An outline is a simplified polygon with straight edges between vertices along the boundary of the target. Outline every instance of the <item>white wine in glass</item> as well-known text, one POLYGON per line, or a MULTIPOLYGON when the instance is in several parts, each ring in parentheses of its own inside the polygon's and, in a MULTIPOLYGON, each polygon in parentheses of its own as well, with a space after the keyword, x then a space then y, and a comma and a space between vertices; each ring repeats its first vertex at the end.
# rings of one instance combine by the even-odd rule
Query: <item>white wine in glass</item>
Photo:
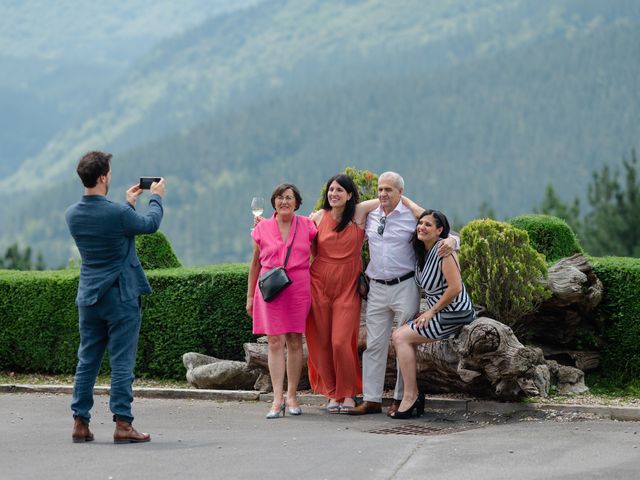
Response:
POLYGON ((263 214, 264 210, 264 201, 263 197, 253 197, 251 203, 251 209, 254 216, 254 219, 263 214))

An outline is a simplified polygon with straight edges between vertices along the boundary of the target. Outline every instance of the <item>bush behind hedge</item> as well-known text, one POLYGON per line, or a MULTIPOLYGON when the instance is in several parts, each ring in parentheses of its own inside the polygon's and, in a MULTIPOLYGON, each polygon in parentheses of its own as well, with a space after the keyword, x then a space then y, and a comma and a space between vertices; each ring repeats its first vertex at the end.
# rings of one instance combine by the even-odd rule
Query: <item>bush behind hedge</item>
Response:
POLYGON ((511 326, 521 317, 534 311, 542 301, 551 295, 547 288, 540 282, 540 278, 546 278, 547 271, 543 255, 535 251, 530 244, 526 231, 521 230, 507 223, 488 219, 470 221, 461 231, 461 243, 460 260, 464 282, 470 293, 474 303, 485 306, 490 316, 501 322, 511 326))
MULTIPOLYGON (((220 265, 199 268, 155 270, 147 273, 154 292, 143 297, 142 310, 142 323, 136 367, 136 375, 184 379, 185 370, 180 357, 187 351, 196 351, 221 358, 243 359, 242 343, 253 340, 251 320, 244 311, 248 265, 220 265)), ((76 354, 79 343, 77 308, 75 302, 78 278, 78 270, 35 272, 5 271, 0 271, 0 369, 44 373, 73 373, 76 365, 76 354)))
POLYGON ((142 266, 145 271, 156 269, 175 268, 183 267, 182 266, 167 238, 162 232, 156 231, 155 233, 136 236, 136 251, 142 266))
POLYGON ((540 253, 544 254, 547 262, 554 262, 562 258, 568 257, 574 254, 584 252, 578 241, 576 235, 568 224, 563 220, 555 216, 538 214, 529 214, 517 216, 508 221, 515 227, 527 231, 531 245, 540 253))
POLYGON ((603 283, 604 289, 604 296, 599 308, 599 315, 604 323, 604 337, 605 345, 602 351, 602 374, 611 379, 616 383, 622 385, 640 377, 640 259, 616 257, 589 258, 593 265, 595 273, 603 283))

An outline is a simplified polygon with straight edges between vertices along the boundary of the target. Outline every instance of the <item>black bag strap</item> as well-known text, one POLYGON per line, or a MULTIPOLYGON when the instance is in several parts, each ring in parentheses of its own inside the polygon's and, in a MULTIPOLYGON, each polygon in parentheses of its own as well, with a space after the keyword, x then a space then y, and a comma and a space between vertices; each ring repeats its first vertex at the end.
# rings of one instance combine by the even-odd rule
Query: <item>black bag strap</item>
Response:
POLYGON ((297 232, 298 224, 298 218, 299 217, 295 216, 296 223, 294 232, 292 240, 287 250, 287 252, 284 264, 283 263, 283 268, 286 268, 291 249, 295 240, 295 236, 297 232))
POLYGON ((456 256, 452 253, 451 255, 460 273, 461 273, 461 269, 457 259, 456 260, 456 256))

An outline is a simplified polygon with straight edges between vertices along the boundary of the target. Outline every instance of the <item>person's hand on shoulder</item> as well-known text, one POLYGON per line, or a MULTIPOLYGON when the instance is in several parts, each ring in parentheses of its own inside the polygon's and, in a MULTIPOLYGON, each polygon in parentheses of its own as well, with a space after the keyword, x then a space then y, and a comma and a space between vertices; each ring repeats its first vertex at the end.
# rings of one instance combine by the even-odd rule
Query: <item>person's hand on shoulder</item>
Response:
POLYGON ((150 191, 152 194, 156 194, 160 196, 161 197, 163 197, 165 192, 165 181, 163 177, 161 177, 159 182, 153 182, 150 187, 150 191))
POLYGON ((309 216, 310 219, 314 221, 317 227, 318 226, 324 214, 325 213, 323 209, 321 209, 317 211, 312 211, 309 216))
POLYGON ((443 258, 457 251, 458 247, 458 244, 455 238, 451 236, 447 237, 447 238, 440 242, 436 253, 438 257, 443 258))

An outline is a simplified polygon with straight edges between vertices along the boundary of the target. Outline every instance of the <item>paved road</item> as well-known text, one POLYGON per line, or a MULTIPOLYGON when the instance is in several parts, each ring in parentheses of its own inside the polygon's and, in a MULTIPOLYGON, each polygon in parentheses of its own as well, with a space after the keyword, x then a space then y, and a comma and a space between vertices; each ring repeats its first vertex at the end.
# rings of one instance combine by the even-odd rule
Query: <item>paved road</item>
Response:
POLYGON ((68 395, 34 394, 0 394, 0 479, 13 479, 219 479, 253 478, 260 479, 419 479, 587 479, 640 479, 640 423, 592 419, 567 415, 549 419, 514 417, 467 417, 459 415, 431 414, 414 421, 394 421, 381 414, 356 417, 326 414, 319 407, 307 406, 302 416, 268 421, 263 418, 269 404, 191 400, 137 399, 134 404, 137 426, 153 435, 151 444, 113 445, 112 440, 113 426, 108 409, 108 397, 97 395, 92 426, 96 442, 75 445, 70 441, 71 423, 68 395), (411 435, 375 433, 401 425, 418 432, 464 430, 440 435, 411 435))

